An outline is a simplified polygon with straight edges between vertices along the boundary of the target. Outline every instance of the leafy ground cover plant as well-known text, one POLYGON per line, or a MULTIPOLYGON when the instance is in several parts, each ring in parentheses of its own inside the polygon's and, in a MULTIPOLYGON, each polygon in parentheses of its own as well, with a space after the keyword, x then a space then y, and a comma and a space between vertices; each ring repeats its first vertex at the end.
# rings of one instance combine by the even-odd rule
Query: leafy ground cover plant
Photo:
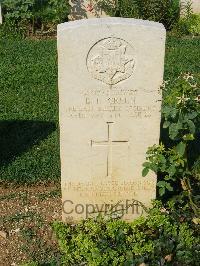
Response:
POLYGON ((148 217, 142 217, 130 223, 115 219, 110 218, 106 219, 100 216, 95 219, 88 219, 75 226, 73 225, 66 225, 60 222, 55 222, 52 227, 56 233, 62 254, 61 265, 121 265, 194 265, 199 265, 200 260, 199 253, 199 238, 195 236, 195 230, 185 221, 180 216, 178 220, 174 214, 176 210, 172 204, 165 209, 162 206, 161 202, 154 202, 154 206, 149 212, 148 217))
POLYGON ((198 145, 200 134, 200 88, 198 83, 191 74, 187 74, 178 78, 169 86, 168 90, 170 90, 164 100, 162 113, 163 115, 163 128, 167 130, 167 139, 164 140, 166 144, 155 145, 149 148, 147 155, 147 160, 144 164, 143 177, 151 170, 160 175, 160 180, 157 185, 159 186, 159 195, 164 195, 166 190, 173 191, 176 187, 177 189, 176 195, 183 198, 188 197, 188 202, 194 214, 194 219, 200 219, 200 210, 197 204, 199 200, 198 190, 200 182, 199 176, 195 170, 200 161, 200 149, 194 156, 194 147, 198 145))

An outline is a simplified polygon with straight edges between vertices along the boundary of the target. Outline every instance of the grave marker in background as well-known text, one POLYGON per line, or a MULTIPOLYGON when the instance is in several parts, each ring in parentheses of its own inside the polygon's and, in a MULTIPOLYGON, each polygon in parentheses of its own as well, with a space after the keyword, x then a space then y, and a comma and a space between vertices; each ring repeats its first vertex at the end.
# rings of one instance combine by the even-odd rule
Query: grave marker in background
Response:
POLYGON ((72 21, 81 19, 96 18, 100 18, 108 16, 105 13, 102 9, 98 7, 97 3, 93 1, 83 0, 70 0, 69 3, 71 6, 71 11, 69 16, 69 20, 72 21))
POLYGON ((2 24, 2 13, 1 2, 0 5, 0 24, 2 24))
POLYGON ((200 13, 200 0, 193 0, 193 12, 196 13, 200 13))
POLYGON ((181 2, 182 6, 186 5, 187 2, 191 2, 192 3, 192 7, 191 5, 193 13, 200 13, 200 0, 190 0, 192 1, 188 0, 181 0, 181 2))
POLYGON ((118 18, 105 18, 71 22, 58 25, 58 57, 59 79, 60 139, 61 158, 63 213, 63 220, 75 222, 88 217, 90 213, 100 211, 104 213, 117 204, 117 209, 125 209, 132 204, 129 212, 125 212, 123 218, 128 221, 143 214, 143 209, 137 202, 141 202, 148 207, 152 199, 156 198, 156 176, 151 172, 146 178, 142 177, 142 165, 145 161, 147 148, 159 142, 161 112, 161 94, 160 87, 163 77, 165 42, 165 30, 162 24, 141 20, 118 18))

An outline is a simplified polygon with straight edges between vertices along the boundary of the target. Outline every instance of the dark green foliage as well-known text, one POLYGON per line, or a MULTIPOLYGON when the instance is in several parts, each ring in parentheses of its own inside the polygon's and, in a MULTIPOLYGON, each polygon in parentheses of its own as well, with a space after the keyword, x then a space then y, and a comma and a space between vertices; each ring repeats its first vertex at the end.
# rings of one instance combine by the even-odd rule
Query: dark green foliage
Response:
POLYGON ((57 74, 56 43, 54 40, 42 41, 15 41, 1 40, 0 49, 0 100, 0 161, 0 180, 12 181, 17 183, 24 182, 30 183, 38 181, 59 180, 60 174, 58 128, 58 107, 57 74))
POLYGON ((171 29, 177 22, 179 18, 180 11, 180 7, 179 0, 124 0, 119 0, 115 1, 109 0, 101 0, 97 1, 102 8, 109 14, 112 16, 126 17, 133 18, 138 18, 147 20, 151 20, 163 23, 166 29, 171 29))
POLYGON ((189 265, 198 266, 200 262, 199 244, 200 238, 196 235, 194 230, 189 222, 183 220, 181 216, 177 217, 175 206, 171 204, 168 208, 164 209, 158 201, 151 210, 146 218, 142 217, 130 223, 125 222, 117 219, 106 219, 102 217, 98 217, 95 219, 90 219, 83 221, 76 225, 66 225, 60 222, 55 222, 52 227, 56 233, 61 251, 63 255, 61 261, 61 265, 83 265, 94 266, 119 265, 139 265, 142 263, 149 265, 174 265, 187 266, 189 265))
POLYGON ((173 26, 178 20, 180 12, 179 0, 159 0, 161 1, 155 0, 146 0, 142 1, 140 0, 136 2, 138 2, 139 16, 140 18, 150 20, 157 21, 161 23, 165 26, 166 29, 170 30, 173 26))
POLYGON ((168 138, 164 146, 162 143, 149 148, 147 154, 147 160, 144 164, 143 176, 146 176, 149 170, 151 170, 162 177, 161 179, 157 184, 159 188, 159 193, 161 197, 168 191, 173 191, 177 183, 180 189, 175 192, 175 195, 183 198, 188 197, 188 204, 193 211, 198 220, 200 217, 199 194, 200 180, 197 171, 196 165, 200 158, 200 147, 196 151, 195 157, 194 154, 194 150, 192 147, 199 142, 200 130, 200 85, 191 74, 186 74, 181 76, 170 84, 168 83, 164 89, 167 89, 168 93, 163 102, 162 114, 164 122, 162 127, 166 129, 168 138))
POLYGON ((62 22, 67 21, 67 17, 70 9, 69 5, 68 0, 2 0, 2 5, 4 24, 5 22, 4 28, 5 26, 4 33, 5 31, 9 32, 11 28, 15 30, 19 34, 27 36, 35 34, 36 31, 39 31, 44 34, 46 31, 49 35, 51 32, 55 32, 56 25, 62 22))

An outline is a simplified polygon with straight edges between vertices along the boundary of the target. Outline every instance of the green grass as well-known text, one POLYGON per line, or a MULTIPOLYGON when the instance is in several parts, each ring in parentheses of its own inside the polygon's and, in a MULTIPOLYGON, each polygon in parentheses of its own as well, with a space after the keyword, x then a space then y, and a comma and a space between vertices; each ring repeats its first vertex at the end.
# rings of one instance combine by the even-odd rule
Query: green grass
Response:
MULTIPOLYGON (((58 101, 57 78, 57 67, 56 40, 6 40, 1 39, 0 42, 0 139, 0 179, 3 181, 13 181, 17 183, 32 183, 39 182, 56 181, 60 179, 59 139, 58 128, 58 101)), ((168 37, 166 47, 165 79, 176 78, 182 72, 191 72, 200 76, 200 39, 181 39, 173 37, 168 37)))
POLYGON ((58 102, 57 79, 57 65, 56 40, 45 40, 41 41, 29 40, 14 41, 8 40, 1 40, 0 45, 0 141, 0 179, 6 181, 14 181, 18 183, 31 183, 41 181, 58 180, 60 176, 59 148, 58 127, 58 102))
POLYGON ((168 36, 167 38, 166 47, 165 68, 164 78, 165 80, 177 78, 180 74, 181 73, 189 72, 194 74, 200 78, 200 38, 175 38, 177 37, 168 36))

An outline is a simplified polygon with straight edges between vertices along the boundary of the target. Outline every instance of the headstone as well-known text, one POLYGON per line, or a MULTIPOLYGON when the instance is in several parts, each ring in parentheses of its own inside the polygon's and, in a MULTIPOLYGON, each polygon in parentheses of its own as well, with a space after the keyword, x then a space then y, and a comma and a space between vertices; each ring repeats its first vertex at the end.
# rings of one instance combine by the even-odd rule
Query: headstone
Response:
POLYGON ((193 12, 196 13, 200 13, 200 0, 192 0, 192 4, 193 12))
POLYGON ((70 21, 71 21, 82 19, 95 18, 99 18, 106 17, 107 16, 105 12, 98 6, 97 1, 79 0, 70 0, 69 3, 71 7, 71 11, 69 17, 68 17, 70 21))
POLYGON ((200 0, 181 0, 181 4, 183 8, 188 2, 191 2, 191 5, 193 13, 200 13, 200 0))
POLYGON ((2 24, 2 12, 1 3, 0 6, 0 24, 2 24))
POLYGON ((76 222, 91 215, 100 212, 108 215, 112 214, 121 215, 115 210, 124 210, 123 219, 129 221, 145 213, 140 203, 148 207, 156 196, 156 176, 151 172, 146 178, 142 177, 142 165, 145 161, 147 148, 159 142, 161 112, 160 114, 162 96, 160 88, 163 78, 163 74, 165 43, 165 36, 166 32, 162 24, 148 21, 120 18, 105 18, 101 19, 82 20, 58 25, 58 44, 60 135, 63 212, 63 219, 67 221, 76 222))

